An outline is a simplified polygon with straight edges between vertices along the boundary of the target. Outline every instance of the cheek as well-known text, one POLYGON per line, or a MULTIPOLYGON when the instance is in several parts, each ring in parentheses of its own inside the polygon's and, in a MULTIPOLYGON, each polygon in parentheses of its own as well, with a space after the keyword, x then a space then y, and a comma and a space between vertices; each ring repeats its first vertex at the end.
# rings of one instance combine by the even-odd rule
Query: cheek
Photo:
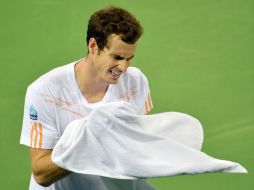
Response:
POLYGON ((113 67, 117 65, 117 61, 112 58, 108 58, 104 60, 104 65, 108 68, 109 68, 113 67))

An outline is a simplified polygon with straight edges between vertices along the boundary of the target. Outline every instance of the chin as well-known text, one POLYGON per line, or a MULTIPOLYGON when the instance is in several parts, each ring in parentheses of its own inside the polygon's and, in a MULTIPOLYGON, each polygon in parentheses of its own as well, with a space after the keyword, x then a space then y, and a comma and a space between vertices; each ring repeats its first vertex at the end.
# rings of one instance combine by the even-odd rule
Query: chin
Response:
POLYGON ((112 80, 107 83, 109 84, 117 84, 118 82, 118 80, 112 80))
POLYGON ((117 79, 115 79, 111 76, 107 76, 109 77, 105 77, 104 80, 107 84, 117 84, 120 78, 119 76, 117 79))
POLYGON ((116 79, 111 79, 107 80, 107 83, 110 84, 114 84, 118 83, 119 79, 120 78, 116 79))

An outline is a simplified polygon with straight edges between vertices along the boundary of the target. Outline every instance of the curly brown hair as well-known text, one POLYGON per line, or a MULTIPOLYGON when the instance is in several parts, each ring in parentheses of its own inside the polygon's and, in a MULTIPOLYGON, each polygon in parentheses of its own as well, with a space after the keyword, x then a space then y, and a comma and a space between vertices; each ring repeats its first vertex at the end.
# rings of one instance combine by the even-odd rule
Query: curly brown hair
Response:
POLYGON ((87 34, 86 40, 88 45, 90 38, 95 38, 96 41, 99 49, 102 50, 107 44, 107 40, 110 35, 113 34, 119 35, 123 41, 129 44, 133 44, 139 39, 143 32, 143 29, 141 25, 137 19, 130 13, 122 8, 110 6, 110 7, 96 11, 95 13, 91 15, 88 25, 87 34))

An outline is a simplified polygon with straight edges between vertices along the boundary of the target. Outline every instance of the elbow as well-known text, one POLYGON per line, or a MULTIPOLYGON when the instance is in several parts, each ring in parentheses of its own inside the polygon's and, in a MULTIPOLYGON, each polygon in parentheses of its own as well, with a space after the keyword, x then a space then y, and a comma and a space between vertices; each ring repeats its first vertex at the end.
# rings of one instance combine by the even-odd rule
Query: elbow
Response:
POLYGON ((53 182, 49 181, 45 176, 33 174, 34 180, 35 178, 36 183, 44 187, 46 187, 50 186, 53 182))

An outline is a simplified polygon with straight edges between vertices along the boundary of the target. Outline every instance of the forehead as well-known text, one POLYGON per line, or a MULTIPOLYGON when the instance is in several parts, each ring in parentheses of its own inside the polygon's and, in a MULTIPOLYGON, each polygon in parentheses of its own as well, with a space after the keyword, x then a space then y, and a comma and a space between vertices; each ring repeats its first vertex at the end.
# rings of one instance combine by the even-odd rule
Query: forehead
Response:
POLYGON ((120 36, 118 35, 113 34, 108 37, 108 39, 107 46, 110 52, 115 54, 117 55, 130 56, 134 55, 136 49, 137 43, 131 44, 126 43, 122 41, 120 36))

